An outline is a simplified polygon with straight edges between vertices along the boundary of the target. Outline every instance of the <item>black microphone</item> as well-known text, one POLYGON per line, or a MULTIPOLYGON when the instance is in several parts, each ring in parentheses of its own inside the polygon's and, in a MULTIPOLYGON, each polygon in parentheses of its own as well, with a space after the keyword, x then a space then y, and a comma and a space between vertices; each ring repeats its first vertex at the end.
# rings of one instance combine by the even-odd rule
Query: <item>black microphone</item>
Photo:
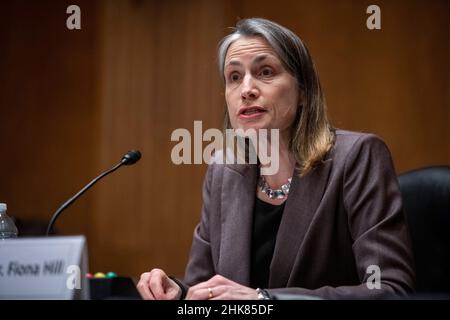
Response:
POLYGON ((141 157, 141 153, 137 150, 130 150, 123 156, 120 162, 110 169, 104 172, 98 176, 94 179, 76 194, 62 205, 53 215, 48 226, 46 233, 47 237, 49 235, 55 222, 61 213, 68 207, 85 192, 90 188, 98 181, 107 175, 113 172, 119 168, 123 165, 132 165, 136 163, 141 157))
POLYGON ((132 165, 136 163, 141 157, 141 153, 139 151, 135 150, 130 150, 123 156, 121 162, 125 165, 132 165))

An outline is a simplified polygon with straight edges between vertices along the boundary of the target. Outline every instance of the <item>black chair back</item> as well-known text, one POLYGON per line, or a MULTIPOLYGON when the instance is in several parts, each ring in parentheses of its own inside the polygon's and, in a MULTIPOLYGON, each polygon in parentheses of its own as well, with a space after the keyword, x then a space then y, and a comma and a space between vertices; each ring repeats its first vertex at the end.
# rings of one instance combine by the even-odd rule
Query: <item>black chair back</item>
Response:
POLYGON ((416 288, 417 294, 450 294, 450 166, 440 166, 420 169, 408 172, 399 176, 399 182, 403 200, 403 205, 411 235, 416 265, 416 288))

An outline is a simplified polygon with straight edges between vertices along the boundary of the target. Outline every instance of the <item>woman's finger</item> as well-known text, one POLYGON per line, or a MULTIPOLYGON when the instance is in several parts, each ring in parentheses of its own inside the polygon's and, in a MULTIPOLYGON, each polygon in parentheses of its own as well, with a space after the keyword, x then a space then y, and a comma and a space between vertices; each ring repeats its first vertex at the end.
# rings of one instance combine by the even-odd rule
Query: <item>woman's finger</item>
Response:
POLYGON ((151 291, 149 287, 149 281, 151 276, 151 272, 147 272, 142 274, 137 286, 138 291, 143 299, 148 300, 154 300, 155 298, 151 291))

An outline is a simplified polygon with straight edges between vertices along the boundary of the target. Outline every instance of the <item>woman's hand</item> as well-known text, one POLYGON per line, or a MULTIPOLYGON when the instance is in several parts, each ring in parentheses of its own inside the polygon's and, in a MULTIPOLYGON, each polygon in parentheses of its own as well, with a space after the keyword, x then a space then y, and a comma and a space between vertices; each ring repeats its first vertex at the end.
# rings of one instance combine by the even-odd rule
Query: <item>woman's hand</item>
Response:
POLYGON ((258 297, 256 290, 239 284, 219 275, 216 275, 207 281, 198 284, 189 288, 186 299, 199 300, 256 300, 258 297))
POLYGON ((168 277, 164 271, 160 269, 154 269, 149 272, 143 273, 137 285, 137 289, 144 300, 172 300, 179 299, 181 295, 181 289, 178 284, 168 277))

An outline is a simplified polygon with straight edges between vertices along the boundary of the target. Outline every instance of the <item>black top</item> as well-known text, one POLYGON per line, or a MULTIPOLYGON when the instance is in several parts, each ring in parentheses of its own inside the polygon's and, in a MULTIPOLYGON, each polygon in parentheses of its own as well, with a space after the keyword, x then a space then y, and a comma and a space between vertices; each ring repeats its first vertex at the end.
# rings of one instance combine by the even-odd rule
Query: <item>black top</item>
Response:
POLYGON ((270 266, 275 246, 278 229, 280 224, 285 202, 280 205, 273 205, 263 201, 256 197, 253 215, 252 242, 251 261, 250 286, 254 288, 267 288, 268 286, 270 266))

